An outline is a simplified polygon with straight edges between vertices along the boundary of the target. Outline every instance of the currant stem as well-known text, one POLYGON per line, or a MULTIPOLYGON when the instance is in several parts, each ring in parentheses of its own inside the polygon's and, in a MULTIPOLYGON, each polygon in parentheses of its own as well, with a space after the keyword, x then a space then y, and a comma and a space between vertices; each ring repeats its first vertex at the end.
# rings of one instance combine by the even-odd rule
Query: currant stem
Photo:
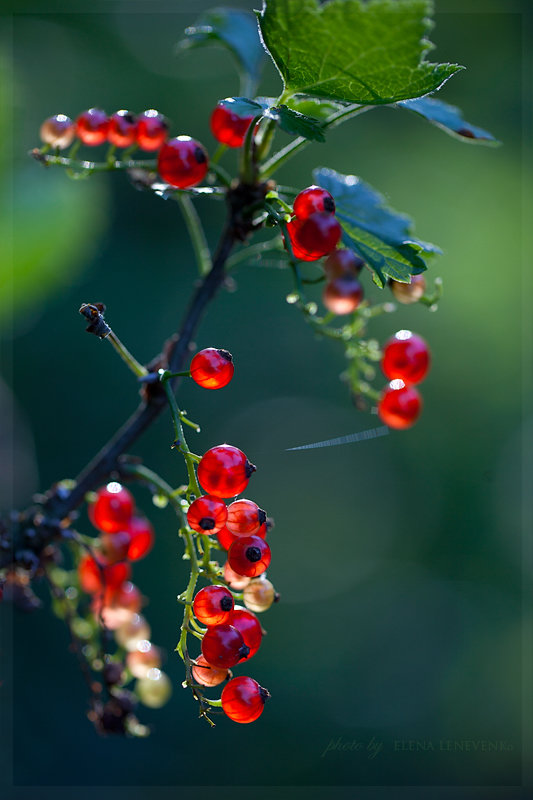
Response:
POLYGON ((189 448, 183 431, 182 420, 183 415, 178 406, 174 393, 166 375, 165 371, 161 371, 161 380, 167 396, 174 426, 177 447, 184 457, 189 478, 189 484, 187 494, 187 500, 193 492, 198 498, 202 493, 199 486, 194 465, 195 461, 195 456, 191 452, 189 448))
POLYGON ((111 330, 106 338, 111 344, 124 362, 137 377, 143 377, 148 374, 148 370, 138 362, 112 330, 111 330))
POLYGON ((194 250, 199 272, 202 277, 208 274, 212 266, 212 260, 210 251, 202 224, 198 214, 189 196, 182 193, 177 193, 176 199, 180 206, 194 250))

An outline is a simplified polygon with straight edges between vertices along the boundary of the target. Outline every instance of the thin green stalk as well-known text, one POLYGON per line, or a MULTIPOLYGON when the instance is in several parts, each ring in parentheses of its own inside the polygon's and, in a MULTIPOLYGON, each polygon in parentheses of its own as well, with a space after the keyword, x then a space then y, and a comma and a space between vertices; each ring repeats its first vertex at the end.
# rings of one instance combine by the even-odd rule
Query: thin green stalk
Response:
POLYGON ((199 272, 202 277, 206 275, 211 270, 212 264, 212 258, 200 218, 189 196, 180 193, 175 197, 180 206, 194 250, 199 272))
POLYGON ((284 252, 280 237, 276 236, 275 238, 270 240, 246 247, 229 258, 226 263, 226 268, 228 272, 242 262, 251 260, 268 252, 284 252))
POLYGON ((257 178, 257 165, 254 152, 254 138, 255 128, 262 115, 258 114, 252 121, 247 131, 245 139, 242 148, 242 152, 240 172, 240 178, 242 183, 250 185, 254 183, 257 178))
POLYGON ((176 445, 184 457, 186 464, 189 480, 189 484, 187 494, 187 500, 193 492, 198 498, 202 492, 199 486, 194 465, 198 458, 192 454, 188 446, 184 433, 182 423, 182 413, 179 408, 172 388, 168 380, 163 373, 161 378, 168 400, 174 427, 176 440, 176 445))
POLYGON ((137 377, 143 377, 148 374, 148 370, 138 362, 119 339, 113 331, 111 330, 105 338, 108 340, 124 362, 137 377))

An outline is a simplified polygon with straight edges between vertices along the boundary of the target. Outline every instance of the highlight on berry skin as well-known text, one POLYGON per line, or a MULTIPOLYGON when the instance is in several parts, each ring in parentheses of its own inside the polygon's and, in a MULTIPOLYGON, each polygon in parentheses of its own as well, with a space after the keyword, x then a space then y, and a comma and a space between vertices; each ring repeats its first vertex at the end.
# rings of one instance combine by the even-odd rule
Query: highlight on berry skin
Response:
POLYGON ((316 212, 325 212, 329 214, 334 214, 336 209, 334 199, 328 191, 316 185, 312 185, 301 191, 296 197, 293 206, 293 210, 296 217, 300 219, 306 219, 312 214, 316 212))
POLYGON ((201 387, 212 390, 223 388, 233 379, 234 371, 233 356, 226 350, 209 347, 200 351, 193 357, 190 367, 191 378, 201 387))
POLYGON ((395 379, 390 382, 383 392, 378 404, 378 415, 385 424, 394 429, 406 429, 414 425, 420 415, 423 405, 421 396, 417 390, 400 379, 395 379))
POLYGON ((137 128, 137 121, 133 113, 123 109, 116 112, 110 116, 107 134, 107 138, 110 143, 119 148, 131 147, 136 142, 137 128))
POLYGON ((65 149, 71 145, 76 135, 76 128, 72 120, 67 116, 63 114, 57 114, 50 117, 43 122, 40 128, 40 138, 44 143, 60 149, 65 149))
POLYGON ((400 379, 409 384, 418 384, 427 376, 430 366, 431 357, 429 349, 424 339, 408 330, 401 330, 385 343, 381 364, 383 372, 388 379, 400 379))
POLYGON ((192 187, 200 183, 208 172, 209 166, 209 160, 207 152, 203 145, 189 136, 182 135, 169 140, 162 145, 158 155, 158 172, 162 179, 170 185, 182 189, 192 187))
POLYGON ((76 120, 76 132, 78 137, 82 143, 88 146, 97 146, 106 142, 109 128, 109 119, 105 111, 98 108, 90 108, 79 115, 76 120))
POLYGON ((168 137, 169 126, 165 117, 155 109, 147 109, 137 116, 136 135, 136 143, 141 150, 149 152, 154 152, 160 149, 168 137))

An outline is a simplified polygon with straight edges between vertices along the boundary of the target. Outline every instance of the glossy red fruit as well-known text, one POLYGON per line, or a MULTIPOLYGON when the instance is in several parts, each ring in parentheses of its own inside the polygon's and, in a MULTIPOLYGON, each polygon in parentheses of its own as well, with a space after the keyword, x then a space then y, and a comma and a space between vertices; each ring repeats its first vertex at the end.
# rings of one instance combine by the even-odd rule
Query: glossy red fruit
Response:
POLYGON ((224 502, 220 498, 209 495, 205 495, 198 498, 192 503, 187 512, 187 520, 190 527, 198 533, 203 533, 210 535, 216 534, 224 528, 227 518, 227 508, 224 502))
POLYGON ((107 140, 107 136, 109 125, 109 119, 107 115, 103 110, 96 108, 92 108, 79 115, 76 121, 76 132, 79 139, 85 144, 91 146, 97 146, 102 144, 107 140))
POLYGON ((287 229, 295 257, 300 260, 309 261, 316 260, 328 254, 335 249, 342 235, 341 227, 333 215, 326 212, 316 212, 304 219, 295 218, 288 223, 287 229))
POLYGON ((227 551, 231 545, 238 537, 234 534, 229 531, 225 526, 216 534, 219 544, 227 551))
POLYGON ((419 336, 407 330, 401 330, 385 343, 381 365, 386 377, 392 380, 398 378, 410 384, 417 384, 426 377, 430 366, 430 353, 426 342, 419 336))
POLYGON ((127 529, 134 511, 134 502, 131 493, 119 483, 114 481, 109 483, 98 490, 96 499, 93 503, 89 504, 88 511, 89 518, 94 526, 100 531, 112 533, 127 529))
POLYGON ((301 220, 305 219, 315 212, 324 212, 331 214, 335 214, 335 203, 331 194, 317 185, 312 185, 299 193, 295 199, 293 207, 294 213, 301 220))
POLYGON ((57 114, 45 120, 40 127, 40 138, 45 143, 61 149, 68 147, 72 142, 75 136, 76 130, 74 123, 69 117, 63 114, 57 114))
POLYGON ((249 649, 244 643, 241 633, 234 627, 228 624, 223 624, 208 628, 202 639, 202 653, 207 662, 211 665, 221 668, 229 668, 233 666, 248 655, 249 649))
POLYGON ((378 404, 378 413, 382 421, 391 428, 400 429, 405 429, 410 427, 417 421, 422 409, 422 399, 418 391, 413 386, 407 386, 401 379, 395 379, 389 383, 383 392, 378 404))
POLYGON ((139 612, 142 606, 143 600, 140 590, 131 581, 126 580, 116 587, 107 587, 102 593, 95 593, 91 606, 93 613, 96 617, 102 616, 105 626, 111 630, 115 630, 127 623, 139 612))
POLYGON ((180 136, 167 141, 160 149, 158 159, 158 171, 162 179, 169 184, 178 188, 185 188, 194 186, 201 182, 207 173, 209 164, 207 151, 200 143, 188 136, 180 136))
POLYGON ((257 468, 249 462, 245 454, 237 448, 228 444, 222 444, 207 451, 201 459, 198 465, 198 479, 202 487, 206 492, 219 498, 229 498, 241 493, 247 486, 251 475, 257 468))
POLYGON ((233 102, 233 97, 219 102, 211 114, 210 123, 211 130, 215 138, 221 143, 233 148, 237 148, 242 146, 247 132, 254 117, 253 115, 242 117, 230 109, 233 102))
POLYGON ((212 348, 207 348, 198 352, 193 358, 191 362, 190 371, 192 379, 199 385, 204 388, 213 390, 222 388, 230 382, 234 373, 234 368, 232 355, 227 350, 212 348))
POLYGON ((261 625, 257 617, 250 611, 240 606, 236 606, 230 615, 228 622, 239 630, 244 640, 244 643, 249 647, 250 651, 248 657, 251 658, 258 650, 261 644, 263 632, 261 625))
POLYGON ((125 581, 127 581, 131 575, 131 566, 126 562, 121 562, 109 564, 101 557, 98 562, 91 555, 86 555, 80 561, 78 567, 78 574, 82 590, 88 593, 94 593, 99 592, 105 589, 115 590, 125 581))
POLYGON ((324 262, 324 271, 329 279, 333 279, 345 275, 357 276, 361 271, 366 263, 351 250, 346 248, 339 248, 331 253, 324 262))
POLYGON ((256 535, 246 537, 239 537, 231 546, 228 552, 228 562, 230 566, 237 574, 249 577, 255 577, 265 572, 269 565, 271 560, 271 553, 270 548, 264 539, 256 535))
POLYGON ((103 533, 100 538, 101 544, 101 549, 104 556, 108 563, 113 563, 125 560, 128 556, 128 551, 131 541, 131 534, 127 530, 110 533, 103 533))
POLYGON ((159 149, 167 139, 169 126, 165 117, 154 109, 149 109, 139 114, 137 120, 137 127, 136 140, 139 147, 144 151, 153 152, 159 149))
POLYGON ((324 288, 322 299, 325 307, 334 314, 341 315, 352 313, 360 304, 364 297, 363 287, 357 278, 350 274, 345 274, 329 281, 324 288))
POLYGON ((229 672, 227 668, 221 669, 209 665, 203 655, 201 655, 196 658, 196 664, 192 668, 192 674, 195 681, 200 684, 205 686, 212 687, 216 686, 223 682, 227 679, 229 672))
POLYGON ((266 515, 265 511, 259 508, 255 502, 243 498, 233 502, 229 506, 227 510, 227 517, 226 528, 232 533, 237 536, 247 536, 258 533, 259 530, 266 521, 266 515))
POLYGON ((137 127, 137 122, 135 116, 130 112, 126 110, 119 110, 110 116, 107 137, 109 142, 117 147, 122 148, 129 147, 136 141, 137 127))
POLYGON ((230 591, 226 587, 215 585, 206 587, 198 592, 195 597, 193 604, 193 611, 198 620, 203 624, 209 626, 217 625, 228 622, 231 613, 234 607, 234 600, 230 591))
POLYGON ((426 281, 423 275, 411 275, 411 282, 408 284, 391 280, 390 285, 391 290, 396 300, 403 304, 410 304, 418 302, 425 292, 426 286, 426 281))
POLYGON ((223 689, 221 697, 223 710, 231 720, 241 723, 249 723, 255 721, 263 712, 265 701, 270 697, 270 693, 251 678, 246 676, 239 676, 229 681, 223 689))
POLYGON ((155 539, 153 527, 149 521, 142 517, 133 517, 129 524, 128 530, 131 536, 131 541, 128 550, 127 556, 129 560, 134 561, 144 558, 153 547, 155 539))

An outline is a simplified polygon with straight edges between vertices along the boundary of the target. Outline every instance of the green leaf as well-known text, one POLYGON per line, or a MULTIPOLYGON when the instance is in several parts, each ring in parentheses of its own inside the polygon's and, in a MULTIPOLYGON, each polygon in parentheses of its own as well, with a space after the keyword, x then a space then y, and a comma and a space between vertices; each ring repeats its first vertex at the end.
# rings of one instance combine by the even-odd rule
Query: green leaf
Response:
POLYGON ((229 97, 219 102, 218 104, 223 106, 232 113, 240 117, 254 117, 262 113, 267 106, 263 103, 258 102, 245 97, 229 97))
POLYGON ((412 234, 412 222, 409 217, 399 213, 387 206, 384 197, 358 177, 342 175, 330 169, 318 169, 313 172, 314 181, 333 195, 336 205, 336 215, 344 231, 343 238, 344 243, 364 259, 374 271, 373 279, 376 284, 383 287, 388 276, 398 281, 409 283, 411 275, 423 272, 427 267, 423 255, 429 255, 441 252, 438 247, 415 238, 412 234))
POLYGON ((185 38, 178 43, 178 51, 217 43, 228 49, 236 59, 241 73, 241 90, 245 94, 253 94, 261 76, 261 72, 265 61, 265 52, 260 40, 256 19, 252 13, 233 9, 221 8, 216 8, 202 14, 193 26, 189 27, 185 30, 185 38))
POLYGON ((318 0, 264 0, 259 19, 263 40, 283 80, 287 94, 299 93, 364 105, 388 104, 424 95, 436 90, 461 67, 454 64, 433 64, 425 61, 426 53, 434 47, 425 37, 432 25, 429 15, 433 9, 429 0, 370 0, 367 4, 356 0, 331 0, 320 7, 318 0))
POLYGON ((466 141, 496 146, 500 144, 490 133, 481 128, 472 125, 464 120, 461 109, 431 97, 424 97, 415 99, 403 101, 397 104, 397 107, 407 109, 417 114, 456 138, 466 141))
POLYGON ((273 107, 268 110, 267 116, 278 121, 280 128, 289 134, 315 141, 322 143, 326 141, 324 133, 324 126, 321 121, 294 110, 283 104, 277 107, 273 107))
POLYGON ((331 101, 314 98, 306 96, 295 96, 288 100, 287 105, 296 111, 321 121, 325 121, 334 114, 346 108, 345 104, 331 101))

